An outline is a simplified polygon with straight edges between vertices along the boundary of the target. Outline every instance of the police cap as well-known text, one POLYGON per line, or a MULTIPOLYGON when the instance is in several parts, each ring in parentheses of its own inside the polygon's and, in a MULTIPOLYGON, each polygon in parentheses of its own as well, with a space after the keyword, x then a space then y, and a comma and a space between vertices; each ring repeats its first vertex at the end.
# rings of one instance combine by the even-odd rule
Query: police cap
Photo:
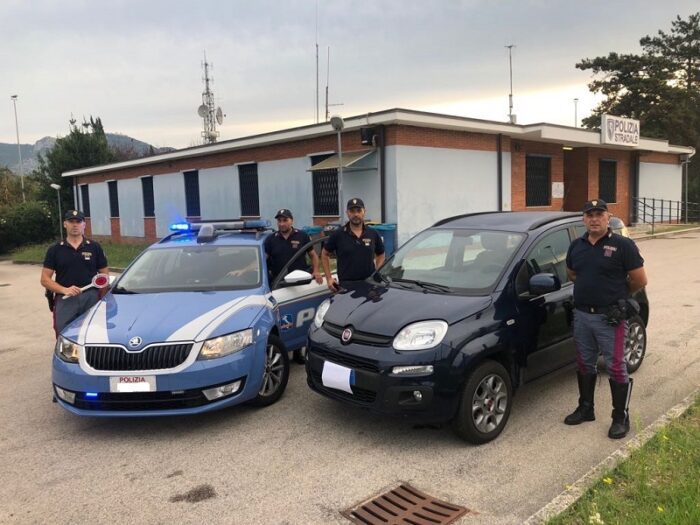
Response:
POLYGON ((595 210, 608 211, 607 203, 601 199, 597 199, 588 201, 584 204, 583 209, 583 213, 586 213, 595 210))
POLYGON ((64 220, 76 220, 83 221, 85 220, 85 216, 83 212, 79 210, 68 210, 64 215, 64 220))

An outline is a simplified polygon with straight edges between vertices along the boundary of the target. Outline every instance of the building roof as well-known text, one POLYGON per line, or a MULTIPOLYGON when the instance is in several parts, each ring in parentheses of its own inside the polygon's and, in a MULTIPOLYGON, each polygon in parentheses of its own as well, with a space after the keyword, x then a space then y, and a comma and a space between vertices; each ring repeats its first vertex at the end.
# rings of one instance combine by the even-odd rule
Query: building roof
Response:
MULTIPOLYGON (((571 127, 546 123, 537 123, 524 125, 404 109, 396 108, 350 117, 344 119, 344 132, 355 130, 364 127, 378 125, 401 125, 490 134, 502 134, 514 139, 556 143, 571 147, 592 147, 678 154, 694 155, 695 151, 692 147, 670 145, 667 140, 640 137, 638 147, 613 146, 602 144, 599 131, 571 127)), ((336 133, 329 122, 324 122, 219 142, 211 144, 187 148, 148 157, 64 172, 63 177, 90 175, 129 168, 243 149, 312 138, 336 133)))

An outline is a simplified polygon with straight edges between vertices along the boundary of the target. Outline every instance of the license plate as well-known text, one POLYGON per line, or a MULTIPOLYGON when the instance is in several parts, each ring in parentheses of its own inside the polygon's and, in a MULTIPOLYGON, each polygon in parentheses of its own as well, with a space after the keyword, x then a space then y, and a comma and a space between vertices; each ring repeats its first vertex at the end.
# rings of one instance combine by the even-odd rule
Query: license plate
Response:
POLYGON ((355 372, 351 369, 328 361, 324 361, 322 373, 322 384, 326 387, 344 391, 351 394, 353 393, 351 387, 355 382, 355 372))
POLYGON ((156 376, 115 376, 110 378, 110 392, 120 393, 135 392, 149 392, 156 391, 156 376))

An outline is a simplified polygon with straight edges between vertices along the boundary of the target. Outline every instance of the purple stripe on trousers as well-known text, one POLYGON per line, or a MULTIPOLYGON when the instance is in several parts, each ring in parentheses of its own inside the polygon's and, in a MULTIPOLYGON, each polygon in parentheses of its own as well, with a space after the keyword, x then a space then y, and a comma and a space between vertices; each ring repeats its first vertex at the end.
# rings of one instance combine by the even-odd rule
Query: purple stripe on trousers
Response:
POLYGON ((616 327, 615 332, 614 349, 613 349, 611 377, 615 382, 622 383, 627 383, 626 367, 626 363, 624 358, 625 342, 627 323, 623 321, 616 327))

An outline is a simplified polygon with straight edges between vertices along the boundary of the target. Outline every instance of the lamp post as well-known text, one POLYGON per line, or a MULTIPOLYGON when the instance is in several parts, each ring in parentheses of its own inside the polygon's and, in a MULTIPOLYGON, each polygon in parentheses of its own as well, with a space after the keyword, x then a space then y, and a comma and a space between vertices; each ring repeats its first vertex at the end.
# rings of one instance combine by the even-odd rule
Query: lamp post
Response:
POLYGON ((58 211, 59 232, 61 240, 63 240, 62 216, 60 191, 61 187, 59 184, 53 183, 49 186, 57 191, 58 211))
POLYGON ((24 186, 22 158, 21 151, 18 128, 18 123, 16 105, 16 101, 19 95, 12 95, 11 100, 13 101, 16 130, 17 145, 18 149, 19 167, 21 183, 22 198, 23 202, 26 202, 24 186))
POLYGON ((574 104, 574 127, 578 127, 577 107, 579 99, 578 98, 574 98, 573 100, 574 104))
POLYGON ((344 120, 338 115, 331 116, 330 123, 337 134, 338 150, 338 198, 339 202, 338 207, 339 218, 342 222, 342 201, 343 203, 342 194, 343 170, 342 149, 342 139, 341 134, 344 127, 344 120))

